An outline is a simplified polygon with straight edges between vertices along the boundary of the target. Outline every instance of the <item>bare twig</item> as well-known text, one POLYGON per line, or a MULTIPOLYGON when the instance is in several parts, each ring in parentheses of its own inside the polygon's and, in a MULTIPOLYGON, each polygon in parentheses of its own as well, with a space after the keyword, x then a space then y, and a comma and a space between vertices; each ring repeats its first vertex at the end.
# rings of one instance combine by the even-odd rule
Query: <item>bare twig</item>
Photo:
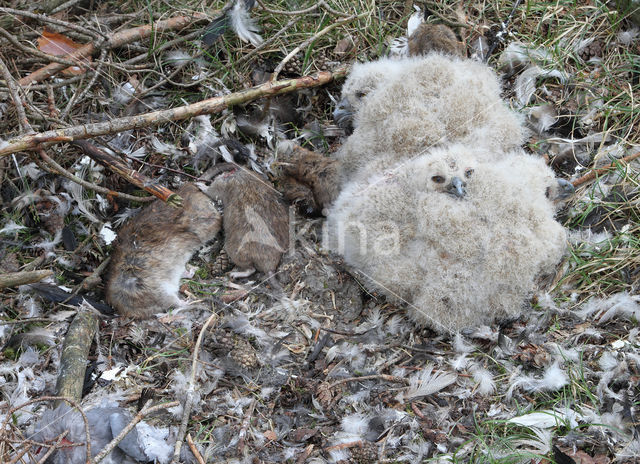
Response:
POLYGON ((358 446, 358 447, 362 447, 363 443, 361 440, 351 442, 343 443, 329 447, 328 447, 324 449, 326 452, 335 451, 351 448, 358 446))
POLYGON ((120 198, 131 201, 147 202, 155 200, 155 196, 139 197, 135 196, 107 189, 87 181, 76 176, 65 169, 45 153, 44 149, 39 149, 38 152, 43 161, 56 171, 56 173, 65 177, 74 182, 78 183, 84 187, 106 195, 120 198))
MULTIPOLYGON (((201 14, 194 14, 194 16, 180 16, 157 22, 151 25, 145 25, 122 31, 115 33, 105 42, 99 46, 92 42, 84 45, 74 52, 65 56, 69 60, 76 61, 81 63, 82 59, 91 56, 101 48, 109 49, 119 47, 134 41, 145 39, 154 34, 160 33, 167 30, 177 29, 181 29, 196 23, 208 20, 208 16, 201 14)), ((17 82, 21 85, 24 86, 39 82, 55 74, 67 66, 59 63, 52 63, 22 78, 17 82)))
POLYGON ((171 121, 177 121, 205 114, 211 114, 219 112, 229 107, 264 97, 279 95, 306 88, 316 87, 345 76, 348 68, 341 68, 332 72, 320 72, 316 74, 299 78, 265 83, 261 85, 234 93, 213 98, 185 106, 126 117, 104 122, 68 127, 20 137, 11 140, 0 149, 0 157, 21 151, 34 150, 40 143, 45 145, 58 142, 67 142, 80 139, 85 139, 108 134, 112 134, 127 130, 152 126, 171 121))
POLYGON ((615 168, 621 164, 627 164, 631 161, 640 157, 640 152, 635 153, 627 156, 615 161, 608 165, 602 168, 595 169, 584 175, 579 178, 572 181, 572 185, 576 187, 595 179, 596 177, 605 173, 610 170, 615 168))
POLYGON ((53 55, 45 53, 37 49, 30 47, 24 45, 17 40, 14 35, 10 33, 4 29, 0 27, 0 35, 4 36, 10 43, 18 49, 25 53, 44 59, 51 62, 55 62, 69 66, 75 66, 79 63, 69 60, 53 55))
POLYGON ((305 49, 313 42, 326 34, 335 28, 339 26, 357 19, 359 19, 368 15, 368 13, 363 13, 359 15, 353 15, 335 22, 324 28, 303 42, 292 50, 278 65, 273 72, 271 80, 275 81, 287 62, 288 62, 301 51, 305 49))
POLYGON ((42 457, 38 462, 38 464, 42 464, 46 463, 48 458, 55 452, 66 436, 69 432, 69 430, 65 430, 64 432, 59 435, 56 439, 55 444, 49 448, 49 449, 42 457))
POLYGON ((96 161, 105 166, 131 183, 146 191, 156 197, 174 206, 179 206, 180 200, 178 196, 174 192, 151 179, 136 171, 119 159, 105 152, 86 140, 71 142, 82 149, 82 151, 96 161))
POLYGON ((4 288, 18 286, 39 281, 54 274, 52 270, 38 270, 36 271, 11 273, 7 274, 0 274, 0 288, 4 288))
POLYGON ((32 132, 31 127, 27 118, 23 104, 19 94, 18 87, 9 70, 2 59, 0 57, 0 73, 4 78, 18 115, 18 121, 22 132, 32 132))
POLYGON ((97 464, 103 460, 125 437, 135 426, 147 416, 156 412, 157 411, 174 407, 179 405, 179 401, 175 401, 150 407, 143 408, 122 430, 118 435, 93 458, 92 464, 97 464))
POLYGON ((194 442, 190 434, 187 434, 187 435, 186 439, 192 453, 198 462, 200 464, 205 464, 205 461, 201 455, 196 447, 194 442))
POLYGON ((100 75, 105 62, 107 51, 106 49, 101 49, 100 56, 92 77, 88 84, 84 86, 82 92, 79 93, 75 92, 72 96, 62 113, 60 119, 64 120, 68 115, 76 101, 81 102, 84 97, 93 86, 100 75))
POLYGON ((81 35, 95 39, 99 39, 102 34, 98 31, 94 31, 85 27, 54 18, 50 16, 41 14, 33 13, 26 11, 9 8, 0 7, 0 13, 4 13, 15 17, 20 16, 31 18, 41 22, 53 24, 76 32, 81 35))

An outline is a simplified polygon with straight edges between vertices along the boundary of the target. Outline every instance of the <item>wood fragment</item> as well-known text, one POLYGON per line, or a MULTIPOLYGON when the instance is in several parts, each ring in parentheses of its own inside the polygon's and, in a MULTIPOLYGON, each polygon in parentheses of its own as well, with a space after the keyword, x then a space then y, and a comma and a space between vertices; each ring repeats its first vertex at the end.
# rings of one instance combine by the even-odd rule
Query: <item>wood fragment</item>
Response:
POLYGON ((49 270, 37 270, 35 271, 29 271, 1 274, 0 275, 0 288, 14 287, 31 283, 37 282, 45 278, 53 275, 53 271, 49 270))
POLYGON ((280 95, 298 90, 320 86, 345 76, 348 68, 344 67, 332 72, 321 72, 311 75, 298 78, 266 83, 244 90, 230 94, 212 98, 184 106, 126 117, 114 119, 104 122, 80 125, 33 134, 25 135, 9 140, 0 150, 0 156, 5 156, 22 151, 28 151, 36 149, 40 144, 47 145, 54 143, 86 139, 109 134, 114 134, 127 130, 155 126, 163 123, 182 120, 205 114, 214 114, 232 106, 248 102, 259 98, 280 95))
MULTIPOLYGON (((56 395, 65 397, 79 401, 82 397, 82 390, 85 377, 86 364, 90 349, 97 327, 97 317, 94 313, 84 310, 79 310, 70 325, 63 344, 58 377, 56 385, 56 395)), ((61 402, 57 400, 55 407, 59 406, 61 402)))

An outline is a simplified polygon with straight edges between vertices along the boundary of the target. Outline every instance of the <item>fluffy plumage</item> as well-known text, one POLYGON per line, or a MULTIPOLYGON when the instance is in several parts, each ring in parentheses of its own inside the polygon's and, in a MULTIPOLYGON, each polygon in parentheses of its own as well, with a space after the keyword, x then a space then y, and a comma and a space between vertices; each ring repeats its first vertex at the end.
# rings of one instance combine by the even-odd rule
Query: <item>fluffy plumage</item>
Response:
POLYGON ((357 66, 347 79, 343 88, 343 99, 352 102, 354 117, 354 131, 337 153, 344 176, 351 179, 357 171, 373 172, 386 168, 400 160, 414 156, 434 146, 455 143, 465 143, 475 147, 485 147, 488 156, 521 146, 524 138, 520 117, 508 109, 500 97, 501 90, 496 74, 488 66, 469 60, 463 60, 435 53, 423 57, 394 60, 380 60, 374 64, 357 66), (382 75, 378 69, 386 63, 391 65, 391 72, 382 75))
POLYGON ((501 161, 483 162, 483 152, 464 145, 453 145, 437 149, 345 186, 328 215, 328 248, 343 255, 347 263, 362 273, 369 284, 394 300, 407 303, 413 318, 420 323, 442 330, 455 330, 490 322, 495 316, 510 316, 520 313, 525 297, 534 289, 535 278, 542 273, 551 272, 565 251, 565 231, 554 219, 555 206, 547 196, 556 183, 555 177, 543 160, 518 152, 504 155, 501 161), (454 186, 453 178, 464 179, 464 194, 454 186))

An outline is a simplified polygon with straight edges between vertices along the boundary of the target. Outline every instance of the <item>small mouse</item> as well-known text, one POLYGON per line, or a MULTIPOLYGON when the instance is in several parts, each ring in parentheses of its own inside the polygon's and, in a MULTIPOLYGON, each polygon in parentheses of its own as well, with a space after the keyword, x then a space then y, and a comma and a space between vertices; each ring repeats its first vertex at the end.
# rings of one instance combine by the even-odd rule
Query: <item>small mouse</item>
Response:
POLYGON ((223 203, 223 223, 225 239, 224 248, 237 270, 229 274, 232 278, 247 277, 257 270, 269 276, 273 274, 289 244, 289 224, 287 208, 279 198, 279 194, 272 186, 268 180, 256 173, 230 163, 216 165, 217 174, 209 186, 203 190, 212 199, 223 203))
POLYGON ((185 307, 185 302, 178 297, 180 277, 185 273, 185 266, 193 254, 208 241, 213 239, 220 230, 222 220, 215 203, 194 184, 186 182, 177 192, 183 199, 182 207, 173 207, 160 200, 155 201, 120 229, 117 240, 112 251, 105 290, 107 302, 122 315, 138 319, 149 318, 152 314, 165 311, 171 307, 185 307))
POLYGON ((458 41, 454 32, 448 26, 436 24, 421 23, 408 39, 409 56, 418 56, 425 55, 431 52, 438 52, 462 58, 466 56, 463 45, 458 41))

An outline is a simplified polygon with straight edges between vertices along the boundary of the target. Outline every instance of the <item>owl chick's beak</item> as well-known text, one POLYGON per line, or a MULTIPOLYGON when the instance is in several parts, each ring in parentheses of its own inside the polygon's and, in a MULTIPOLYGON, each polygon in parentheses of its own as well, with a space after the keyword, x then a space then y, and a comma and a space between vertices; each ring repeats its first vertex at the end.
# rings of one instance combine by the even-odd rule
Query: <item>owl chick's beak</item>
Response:
POLYGON ((351 105, 347 99, 344 98, 338 102, 335 109, 333 113, 333 117, 339 127, 346 129, 350 128, 352 123, 353 113, 353 109, 351 105))
POLYGON ((557 179, 558 185, 558 190, 557 194, 556 199, 565 199, 574 194, 575 192, 575 188, 572 183, 564 179, 557 179))
POLYGON ((447 192, 460 198, 464 197, 466 194, 466 184, 463 180, 458 177, 453 177, 451 184, 447 187, 447 192))

